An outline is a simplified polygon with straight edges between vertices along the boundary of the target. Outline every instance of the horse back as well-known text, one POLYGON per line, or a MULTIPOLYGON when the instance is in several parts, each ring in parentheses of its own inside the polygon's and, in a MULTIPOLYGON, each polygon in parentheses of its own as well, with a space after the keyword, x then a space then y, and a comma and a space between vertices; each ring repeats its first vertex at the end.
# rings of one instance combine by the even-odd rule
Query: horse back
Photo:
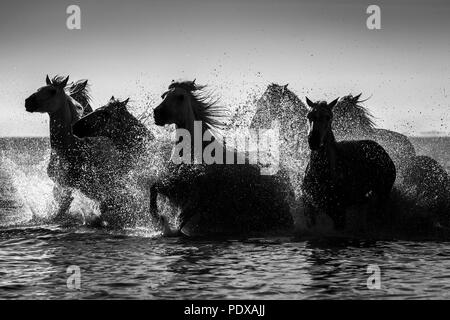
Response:
POLYGON ((376 142, 371 140, 360 140, 358 141, 343 141, 337 143, 337 151, 338 165, 341 170, 347 171, 347 176, 352 176, 361 181, 367 180, 380 181, 386 186, 392 187, 396 176, 396 169, 394 163, 389 155, 383 147, 376 142))

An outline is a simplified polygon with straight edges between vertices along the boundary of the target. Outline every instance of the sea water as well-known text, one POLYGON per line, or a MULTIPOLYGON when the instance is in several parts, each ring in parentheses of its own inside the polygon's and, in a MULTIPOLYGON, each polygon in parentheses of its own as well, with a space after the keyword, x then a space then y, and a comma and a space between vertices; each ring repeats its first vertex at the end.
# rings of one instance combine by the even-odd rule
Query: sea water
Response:
MULTIPOLYGON (((82 225, 63 227, 53 224, 50 218, 55 209, 52 181, 47 177, 46 170, 49 154, 49 144, 46 138, 2 138, 0 145, 0 298, 7 299, 95 298, 190 299, 312 299, 385 298, 397 299, 414 298, 450 298, 450 243, 439 241, 377 241, 326 237, 311 239, 302 239, 290 237, 237 238, 206 240, 179 238, 165 238, 156 233, 143 229, 108 231, 90 228, 82 225)), ((449 172, 450 168, 450 138, 412 138, 418 154, 426 154, 436 158, 449 172)), ((96 203, 77 193, 71 211, 75 214, 97 213, 96 203)))

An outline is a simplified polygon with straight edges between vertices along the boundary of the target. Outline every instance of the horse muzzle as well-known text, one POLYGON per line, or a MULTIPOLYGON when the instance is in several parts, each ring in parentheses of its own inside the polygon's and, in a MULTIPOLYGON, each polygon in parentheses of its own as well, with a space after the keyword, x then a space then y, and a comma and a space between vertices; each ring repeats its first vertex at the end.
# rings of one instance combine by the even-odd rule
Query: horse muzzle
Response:
POLYGON ((163 113, 160 109, 155 109, 154 112, 154 120, 156 125, 160 126, 164 126, 166 124, 165 117, 163 113))
POLYGON ((38 107, 34 98, 35 97, 30 97, 25 100, 25 109, 26 111, 31 113, 36 111, 38 108, 38 107))

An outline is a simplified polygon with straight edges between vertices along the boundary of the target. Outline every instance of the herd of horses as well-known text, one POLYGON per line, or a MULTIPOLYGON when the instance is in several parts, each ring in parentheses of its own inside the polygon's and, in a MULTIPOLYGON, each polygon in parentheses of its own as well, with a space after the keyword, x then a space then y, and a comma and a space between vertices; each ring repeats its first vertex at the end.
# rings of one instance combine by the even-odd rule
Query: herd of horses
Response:
MULTIPOLYGON (((286 86, 271 84, 259 100, 249 128, 256 129, 270 128, 276 120, 280 125, 280 169, 275 175, 263 175, 258 164, 208 164, 191 161, 184 163, 173 163, 164 148, 157 141, 151 130, 127 110, 128 100, 121 101, 112 97, 106 105, 95 110, 91 107, 87 81, 69 83, 69 79, 57 76, 51 79, 47 75, 46 84, 25 100, 26 112, 49 113, 51 155, 48 167, 48 176, 55 182, 54 195, 59 207, 54 220, 63 221, 67 216, 75 189, 99 203, 101 214, 92 224, 114 229, 146 222, 168 235, 208 236, 231 235, 245 235, 294 232, 308 233, 319 227, 318 217, 331 218, 333 229, 338 232, 349 232, 348 215, 352 210, 363 216, 368 227, 363 230, 365 235, 408 228, 406 224, 415 226, 414 232, 421 232, 427 222, 431 227, 426 231, 445 233, 450 224, 448 214, 450 207, 450 183, 446 171, 431 157, 416 156, 414 148, 406 136, 395 132, 376 128, 367 109, 361 106, 360 96, 349 95, 331 102, 306 100, 306 105, 286 86), (399 218, 398 198, 402 187, 410 197, 408 211, 419 202, 427 204, 423 211, 433 212, 425 217, 420 214, 399 218), (166 208, 173 208, 168 214, 166 208)), ((228 109, 220 106, 205 93, 205 86, 197 85, 194 81, 172 82, 162 96, 162 101, 153 111, 154 121, 157 126, 173 125, 195 136, 194 122, 202 122, 201 134, 226 128, 228 109)), ((188 156, 193 161, 195 145, 192 141, 188 156)), ((222 143, 223 151, 239 156, 237 150, 230 150, 222 143)), ((201 148, 207 148, 206 142, 201 148)))

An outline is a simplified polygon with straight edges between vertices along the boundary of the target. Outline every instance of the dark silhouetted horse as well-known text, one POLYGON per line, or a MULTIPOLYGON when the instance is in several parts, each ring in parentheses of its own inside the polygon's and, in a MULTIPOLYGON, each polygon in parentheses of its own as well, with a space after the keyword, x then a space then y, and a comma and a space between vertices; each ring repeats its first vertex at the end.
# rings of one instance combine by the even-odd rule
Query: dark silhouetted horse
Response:
POLYGON ((174 148, 175 156, 184 156, 185 162, 181 163, 170 162, 166 172, 151 188, 152 202, 152 210, 157 210, 156 203, 157 194, 165 195, 176 207, 180 208, 180 229, 184 234, 197 235, 208 235, 231 234, 249 235, 254 233, 275 231, 292 227, 292 217, 287 199, 290 188, 277 176, 262 176, 258 166, 247 164, 229 164, 217 163, 227 157, 220 156, 231 153, 234 160, 241 155, 232 150, 228 150, 217 140, 211 139, 219 144, 215 148, 217 162, 206 164, 196 157, 198 150, 201 156, 207 149, 211 141, 206 142, 201 138, 210 131, 218 131, 223 125, 224 118, 229 114, 227 110, 210 101, 205 92, 205 87, 197 85, 193 82, 173 82, 162 96, 163 102, 153 111, 156 125, 176 124, 177 132, 187 132, 191 139, 187 144, 187 149, 179 150, 178 147, 185 139, 180 135, 174 148), (193 141, 199 137, 202 141, 199 148, 193 141), (199 131, 195 127, 195 121, 200 121, 199 131))
MULTIPOLYGON (((84 111, 83 107, 69 95, 65 91, 69 78, 55 77, 52 81, 47 75, 46 80, 46 85, 26 99, 25 104, 26 111, 33 112, 48 113, 50 117, 50 135, 51 155, 49 164, 47 170, 49 176, 55 183, 54 192, 55 198, 59 205, 57 216, 61 216, 68 210, 72 200, 72 192, 69 186, 68 175, 70 165, 69 161, 76 161, 78 146, 71 132, 71 125, 81 117, 84 111)), ((83 91, 79 90, 76 94, 81 95, 83 91)))
POLYGON ((332 128, 333 113, 332 109, 337 104, 338 99, 328 104, 324 101, 314 103, 306 98, 311 109, 307 115, 309 129, 308 136, 308 145, 311 150, 310 158, 302 185, 303 197, 310 222, 315 224, 315 215, 318 210, 322 210, 333 219, 335 229, 344 229, 346 224, 345 217, 347 208, 355 204, 367 202, 368 197, 375 197, 377 202, 377 214, 382 215, 396 177, 395 165, 384 149, 376 142, 369 140, 336 142, 332 128))
MULTIPOLYGON (((81 140, 72 134, 72 124, 80 119, 84 111, 82 106, 70 96, 70 91, 66 92, 68 78, 56 77, 51 81, 47 75, 46 86, 39 89, 25 101, 25 107, 28 112, 48 113, 50 118, 50 133, 51 157, 48 168, 48 175, 55 183, 55 199, 58 203, 58 210, 55 219, 64 219, 72 201, 72 188, 78 189, 90 198, 102 204, 117 204, 117 195, 114 191, 124 189, 120 185, 120 173, 121 167, 116 160, 118 154, 114 147, 108 143, 107 139, 86 141, 81 140)), ((83 91, 77 91, 78 95, 83 91)))
MULTIPOLYGON (((154 143, 154 134, 132 114, 128 111, 127 106, 129 100, 121 101, 112 97, 106 105, 97 109, 87 116, 84 117, 73 125, 73 131, 76 136, 81 138, 104 137, 111 141, 115 147, 120 153, 116 160, 120 164, 122 175, 126 173, 127 177, 127 187, 136 190, 132 193, 128 193, 126 202, 134 208, 134 215, 137 217, 149 215, 149 197, 148 193, 149 187, 157 174, 158 167, 163 163, 163 156, 154 143)), ((154 216, 153 218, 160 222, 160 216, 154 216)))
POLYGON ((126 172, 136 166, 141 158, 149 156, 149 143, 155 138, 150 130, 130 113, 127 108, 128 99, 124 101, 120 101, 112 97, 107 105, 99 108, 87 116, 84 117, 73 125, 73 132, 76 136, 81 138, 90 137, 106 137, 110 139, 116 148, 121 154, 120 162, 126 172))

